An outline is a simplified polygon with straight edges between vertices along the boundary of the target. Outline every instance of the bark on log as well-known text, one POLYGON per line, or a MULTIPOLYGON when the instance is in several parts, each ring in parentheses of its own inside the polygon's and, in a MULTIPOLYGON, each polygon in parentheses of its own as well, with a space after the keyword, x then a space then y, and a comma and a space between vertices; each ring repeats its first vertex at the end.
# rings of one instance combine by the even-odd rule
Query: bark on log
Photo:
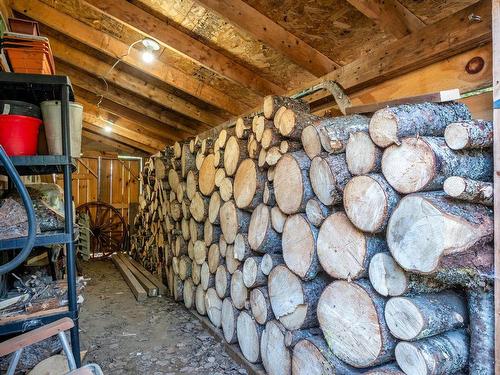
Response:
POLYGON ((195 155, 191 152, 189 148, 189 144, 185 144, 182 146, 181 165, 181 175, 184 179, 185 178, 188 172, 196 169, 195 155))
POLYGON ((236 270, 232 275, 231 281, 230 292, 231 298, 235 307, 240 310, 245 308, 248 296, 248 290, 244 284, 242 271, 236 270))
POLYGON ((266 181, 266 176, 264 172, 258 169, 254 161, 250 159, 245 159, 239 166, 235 176, 233 189, 235 202, 238 208, 253 210, 258 204, 262 202, 262 197, 264 185, 266 181))
POLYGON ((220 298, 224 298, 229 296, 230 292, 230 287, 231 275, 226 269, 225 265, 219 265, 216 271, 215 276, 215 288, 217 293, 220 298))
POLYGON ((181 236, 177 236, 175 242, 174 250, 173 255, 177 257, 187 254, 187 244, 185 240, 181 236))
POLYGON ((188 279, 184 282, 183 289, 183 298, 184 304, 187 309, 190 309, 194 307, 195 302, 195 298, 196 288, 193 283, 192 279, 188 279))
POLYGON ((196 192, 193 197, 190 207, 190 211, 193 218, 198 222, 203 222, 206 220, 208 213, 208 209, 209 199, 203 196, 198 192, 196 192))
POLYGON ((280 254, 266 254, 262 257, 261 268, 262 272, 266 275, 269 275, 273 268, 279 265, 283 265, 284 264, 284 260, 282 255, 280 254))
POLYGON ((346 146, 346 161, 349 172, 353 175, 362 175, 370 173, 376 173, 381 171, 382 150, 374 144, 367 132, 353 132, 350 136, 346 146))
POLYGON ((206 222, 205 220, 204 231, 204 240, 206 245, 209 246, 213 243, 218 243, 221 233, 221 231, 220 226, 216 225, 212 225, 208 220, 206 222))
POLYGON ((342 196, 345 186, 351 177, 346 165, 345 155, 327 155, 323 154, 314 158, 311 162, 310 167, 309 176, 312 188, 319 200, 324 204, 328 206, 340 203, 342 202, 342 196))
POLYGON ((219 216, 219 212, 221 204, 221 199, 219 193, 220 192, 214 191, 211 196, 209 203, 208 212, 208 218, 209 222, 215 225, 219 225, 220 223, 219 216))
POLYGON ((493 168, 492 155, 479 150, 452 151, 445 143, 443 138, 432 137, 404 138, 400 146, 391 146, 384 151, 382 162, 382 172, 389 183, 399 192, 405 194, 421 191, 440 190, 443 186, 444 181, 447 177, 458 175, 481 181, 491 181, 493 168))
POLYGON ((262 332, 264 327, 258 324, 252 316, 248 312, 244 311, 239 314, 237 321, 237 332, 238 342, 242 353, 247 360, 252 363, 257 363, 261 361, 260 350, 260 343, 262 332))
POLYGON ((234 247, 233 245, 229 245, 227 246, 226 257, 226 263, 227 271, 232 275, 239 267, 241 263, 241 262, 234 257, 234 247))
POLYGON ((190 171, 187 173, 186 184, 186 194, 189 200, 192 200, 197 190, 198 184, 198 175, 197 171, 190 171))
POLYGON ((387 252, 383 252, 374 255, 371 259, 368 272, 370 281, 375 290, 383 296, 399 296, 408 294, 429 293, 438 292, 447 288, 446 285, 439 282, 433 277, 406 272, 400 267, 391 255, 387 252))
POLYGON ((276 113, 280 107, 284 107, 301 112, 309 112, 310 110, 309 104, 303 101, 304 100, 289 98, 289 97, 269 95, 264 98, 263 105, 263 113, 265 118, 269 119, 273 119, 276 113))
POLYGON ((210 196, 213 191, 215 187, 215 176, 216 170, 214 162, 214 154, 209 154, 204 159, 199 172, 199 188, 201 193, 206 196, 210 196))
POLYGON ((274 188, 271 182, 267 181, 265 183, 263 194, 263 203, 268 206, 273 206, 276 204, 274 192, 274 188))
POLYGON ((252 253, 248 239, 248 235, 245 233, 238 233, 235 238, 234 244, 233 247, 233 252, 234 258, 242 262, 249 257, 252 256, 252 253))
POLYGON ((247 149, 244 142, 240 140, 236 137, 233 136, 228 139, 225 150, 224 155, 224 168, 227 176, 233 176, 236 171, 238 166, 240 162, 248 158, 248 154, 247 149))
POLYGON ((220 210, 220 224, 225 241, 229 244, 233 244, 237 233, 247 233, 250 222, 250 214, 244 211, 237 208, 234 201, 229 201, 224 203, 220 210))
POLYGON ((283 258, 288 268, 302 279, 306 281, 313 279, 321 269, 318 258, 316 246, 318 235, 318 229, 309 222, 304 214, 296 214, 288 217, 284 225, 282 241, 283 258))
POLYGON ((470 203, 452 202, 439 192, 414 194, 404 197, 394 211, 387 228, 387 242, 394 259, 406 270, 421 273, 435 273, 441 266, 454 267, 453 262, 447 263, 445 258, 454 255, 458 256, 456 265, 478 268, 477 264, 481 263, 471 251, 475 248, 480 248, 493 239, 493 218, 491 210, 481 205, 475 205, 470 203), (423 236, 422 232, 428 234, 423 236))
POLYGON ((251 216, 248 232, 248 241, 250 248, 256 252, 263 254, 268 253, 274 253, 281 252, 281 236, 272 228, 271 221, 271 216, 269 207, 262 203, 256 207, 251 216))
POLYGON ((317 303, 321 292, 328 283, 327 279, 321 274, 311 281, 303 282, 285 266, 279 265, 273 269, 269 275, 268 282, 268 290, 273 311, 276 317, 287 329, 292 330, 314 327, 318 325, 316 310, 317 303))
POLYGON ((205 305, 207 314, 211 322, 215 327, 220 328, 221 326, 222 305, 222 301, 217 295, 215 289, 211 288, 206 291, 205 298, 205 305))
POLYGON ((358 279, 366 276, 371 258, 377 253, 388 250, 385 240, 379 237, 367 234, 362 232, 354 226, 343 212, 337 212, 328 217, 323 223, 317 237, 317 253, 319 261, 323 269, 331 276, 338 279, 358 279))
POLYGON ((487 148, 493 146, 493 124, 491 121, 477 120, 469 120, 467 121, 455 122, 448 125, 444 133, 445 141, 450 148, 456 150, 480 148, 487 148))
POLYGON ((222 310, 221 323, 224 337, 226 341, 231 344, 238 342, 237 331, 237 321, 240 311, 233 306, 232 302, 230 297, 223 299, 222 310))
POLYGON ((398 363, 389 363, 391 364, 387 364, 380 366, 376 367, 366 372, 363 373, 366 375, 405 375, 405 373, 401 370, 397 364, 398 363))
POLYGON ((252 314, 258 323, 264 325, 268 321, 275 319, 272 309, 270 301, 267 287, 263 286, 251 290, 250 295, 250 306, 252 314))
POLYGON ((421 374, 434 374, 438 375, 453 374, 460 371, 466 366, 469 354, 469 341, 465 330, 448 331, 441 335, 431 337, 414 342, 400 342, 396 347, 395 354, 398 365, 405 373, 410 374, 416 373, 421 374))
POLYGON ((208 253, 208 261, 207 261, 210 273, 215 274, 217 269, 222 262, 222 257, 220 256, 219 247, 217 243, 213 243, 210 247, 208 253))
POLYGON ((398 144, 403 137, 418 135, 423 136, 443 136, 447 125, 453 122, 470 119, 471 115, 466 105, 460 103, 448 102, 446 103, 426 103, 407 105, 386 108, 376 111, 370 121, 369 130, 372 140, 380 147, 384 148, 394 144, 398 144))
POLYGON ((333 213, 333 211, 322 203, 316 198, 311 198, 306 204, 305 212, 308 220, 310 223, 319 228, 323 222, 329 215, 333 213))
POLYGON ((494 319, 495 315, 494 308, 494 296, 493 289, 489 288, 488 290, 478 289, 470 289, 467 294, 470 326, 469 324, 470 342, 469 375, 491 375, 495 374, 495 363, 494 340, 495 324, 494 319))
POLYGON ((179 302, 183 301, 183 292, 184 284, 180 278, 179 279, 178 275, 174 275, 173 282, 174 289, 173 287, 174 294, 173 296, 175 301, 179 302))
POLYGON ((243 275, 243 281, 246 287, 250 289, 255 287, 267 285, 267 276, 263 274, 260 265, 263 257, 249 257, 244 262, 242 271, 243 275))
POLYGON ((274 206, 271 210, 271 221, 273 229, 278 233, 282 233, 283 231, 284 224, 286 220, 287 216, 282 212, 278 206, 274 206))
POLYGON ((343 361, 357 368, 364 368, 387 362, 393 358, 396 341, 390 334, 385 322, 384 315, 385 299, 378 295, 367 280, 361 280, 354 282, 339 280, 332 283, 324 290, 318 303, 318 319, 328 345, 336 356, 343 361))
POLYGON ((311 166, 311 161, 303 151, 300 151, 284 155, 277 164, 273 182, 276 200, 279 207, 284 214, 291 214, 304 211, 307 201, 312 198, 314 194, 309 177, 309 170, 311 166))
POLYGON ((452 198, 473 203, 477 203, 492 207, 493 205, 493 183, 474 180, 468 178, 457 176, 451 176, 444 181, 443 188, 446 194, 452 198))
POLYGON ((343 202, 346 214, 350 220, 356 227, 362 231, 370 233, 380 233, 386 229, 388 221, 400 198, 399 194, 390 186, 382 175, 378 174, 371 174, 363 176, 357 176, 351 179, 345 187, 343 197, 343 202))
POLYGON ((195 300, 195 304, 197 312, 201 315, 206 315, 205 296, 206 292, 201 287, 197 287, 196 289, 195 300))
POLYGON ((343 116, 331 118, 324 118, 315 125, 317 129, 323 149, 329 153, 335 153, 335 154, 344 152, 351 133, 363 131, 368 131, 369 118, 365 116, 356 114, 354 115, 343 116))
POLYGON ((251 129, 252 119, 247 117, 240 117, 236 120, 235 129, 235 134, 238 139, 248 139, 249 136, 251 132, 251 129))
MULTIPOLYGON (((311 114, 298 111, 295 111, 291 109, 286 109, 282 114, 279 119, 278 123, 279 129, 280 134, 288 138, 296 140, 300 140, 303 129, 315 122, 319 121, 319 117, 311 114)), ((276 119, 275 122, 276 125, 276 119)))
POLYGON ((408 341, 412 341, 439 334, 454 329, 463 327, 468 318, 467 313, 467 307, 464 298, 453 291, 443 291, 443 292, 432 294, 424 294, 411 297, 394 297, 388 300, 385 307, 385 318, 389 329, 392 335, 401 340, 408 341))

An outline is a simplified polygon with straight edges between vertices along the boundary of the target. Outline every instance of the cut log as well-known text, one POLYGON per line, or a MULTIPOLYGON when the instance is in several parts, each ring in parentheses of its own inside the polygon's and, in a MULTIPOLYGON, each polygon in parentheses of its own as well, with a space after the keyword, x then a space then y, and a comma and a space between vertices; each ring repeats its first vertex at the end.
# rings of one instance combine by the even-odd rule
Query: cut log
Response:
POLYGON ((409 195, 403 198, 394 211, 387 228, 387 240, 389 248, 395 260, 406 270, 421 273, 435 273, 441 266, 453 267, 453 261, 447 263, 445 258, 455 255, 456 265, 473 267, 479 269, 477 265, 482 263, 475 253, 470 253, 475 247, 480 248, 493 239, 493 218, 491 210, 484 206, 467 203, 449 201, 441 192, 429 192, 409 195))
POLYGON ((398 363, 391 363, 376 367, 363 373, 366 375, 405 375, 405 373, 401 370, 397 364, 398 363))
POLYGON ((493 205, 493 183, 474 180, 468 178, 457 176, 450 176, 444 182, 443 189, 447 195, 455 199, 481 204, 492 207, 493 205))
POLYGON ((264 172, 258 169, 254 161, 250 159, 245 159, 239 166, 235 176, 233 189, 235 202, 238 208, 253 210, 258 204, 262 202, 262 197, 264 185, 266 180, 266 176, 264 172))
POLYGON ((196 168, 198 171, 200 170, 202 165, 205 158, 205 156, 202 152, 201 154, 201 150, 199 150, 196 155, 195 164, 196 162, 196 168))
POLYGON ((252 255, 251 249, 248 240, 248 235, 245 233, 238 233, 235 238, 234 244, 233 247, 233 252, 234 258, 238 260, 243 262, 243 261, 252 255))
POLYGON ((225 150, 224 155, 224 168, 227 176, 233 176, 236 171, 238 166, 241 160, 242 161, 249 157, 248 156, 247 149, 243 141, 240 140, 236 137, 233 136, 228 139, 225 150))
POLYGON ((189 210, 190 206, 190 202, 187 198, 182 201, 181 206, 182 215, 183 219, 187 219, 187 220, 191 218, 191 214, 189 210))
POLYGON ((229 201, 224 203, 220 210, 220 224, 224 238, 227 244, 233 244, 237 233, 247 233, 250 222, 250 214, 244 211, 237 208, 234 201, 229 201))
POLYGON ((242 311, 239 315, 237 321, 237 332, 238 342, 242 353, 247 360, 252 363, 260 362, 261 358, 260 353, 260 344, 262 333, 264 327, 258 324, 252 316, 247 311, 242 311))
POLYGON ((182 146, 181 165, 181 175, 184 179, 185 178, 188 172, 196 169, 195 155, 191 152, 189 148, 189 144, 185 144, 182 146))
POLYGON ((184 199, 185 189, 185 182, 183 181, 179 183, 177 187, 176 192, 177 199, 179 203, 182 203, 184 199))
POLYGON ((255 135, 255 140, 256 138, 257 142, 261 142, 263 136, 264 130, 274 128, 272 121, 270 121, 263 116, 255 116, 257 117, 255 121, 253 123, 252 129, 255 135))
POLYGON ((201 315, 206 315, 205 296, 206 292, 201 287, 197 287, 196 289, 195 300, 195 304, 197 312, 201 315))
POLYGON ((309 170, 311 166, 311 161, 303 151, 300 151, 284 155, 279 161, 276 167, 275 174, 273 182, 276 200, 279 207, 284 214, 291 214, 304 211, 307 201, 312 198, 314 194, 309 178, 309 170))
POLYGON ((210 273, 209 267, 207 262, 205 262, 201 265, 200 278, 200 285, 204 290, 208 290, 210 288, 215 287, 215 277, 214 275, 210 273))
POLYGON ((338 279, 357 279, 367 276, 368 268, 371 259, 375 254, 383 251, 387 251, 387 246, 385 240, 379 237, 363 233, 352 224, 343 212, 336 212, 327 218, 323 223, 317 237, 317 255, 322 268, 331 276, 338 279))
POLYGON ((248 139, 249 136, 251 132, 251 128, 252 120, 251 118, 244 117, 240 117, 236 120, 235 129, 235 134, 238 139, 248 139))
POLYGON ((191 275, 194 285, 198 286, 200 284, 201 280, 201 265, 199 265, 194 262, 192 262, 192 275, 191 275))
POLYGON ((215 327, 220 328, 221 326, 222 305, 222 301, 217 295, 215 289, 211 288, 206 291, 205 298, 205 305, 207 314, 211 322, 215 327))
POLYGON ((307 155, 311 160, 318 155, 323 151, 319 134, 317 129, 314 125, 310 125, 303 129, 301 136, 301 140, 304 150, 307 155))
POLYGON ((411 297, 394 297, 388 300, 385 307, 385 318, 389 329, 392 335, 401 340, 408 341, 412 341, 439 334, 454 329, 463 327, 467 320, 467 307, 465 301, 462 296, 450 291, 443 291, 443 292, 432 294, 424 294, 411 297))
POLYGON ((223 234, 222 233, 219 239, 219 251, 222 257, 225 258, 226 256, 227 242, 226 242, 223 234))
POLYGON ((177 142, 175 142, 173 146, 173 148, 174 154, 173 154, 175 159, 179 159, 181 156, 182 152, 182 148, 181 143, 177 142))
POLYGON ((178 268, 179 274, 178 272, 179 278, 183 281, 187 280, 186 279, 191 277, 192 269, 192 261, 186 256, 181 256, 178 263, 178 268))
POLYGON ((209 154, 204 159, 199 172, 199 188, 201 193, 206 196, 210 196, 213 191, 215 187, 215 176, 216 170, 214 162, 214 154, 209 154))
POLYGON ((363 368, 387 362, 393 357, 396 341, 390 334, 384 319, 385 299, 377 294, 368 281, 362 280, 351 282, 340 280, 332 283, 324 290, 318 303, 318 319, 325 338, 330 348, 338 358, 354 367, 363 368))
POLYGON ((215 186, 219 188, 223 180, 226 176, 226 173, 224 169, 222 168, 218 168, 217 170, 216 168, 215 181, 215 186))
POLYGON ((212 225, 209 221, 205 221, 204 228, 204 240, 206 245, 209 246, 213 243, 218 243, 221 232, 220 226, 216 225, 212 225))
POLYGON ((382 175, 378 174, 372 174, 364 176, 357 176, 351 179, 344 188, 343 201, 346 214, 350 220, 356 227, 362 231, 370 233, 380 233, 386 229, 388 221, 400 198, 399 194, 391 187, 382 175))
POLYGON ((395 354, 398 365, 406 374, 434 374, 438 375, 453 374, 458 372, 464 368, 467 364, 469 352, 467 335, 464 330, 448 331, 441 335, 428 338, 414 342, 400 342, 396 347, 395 354))
POLYGON ((183 290, 183 298, 184 304, 187 309, 190 309, 194 307, 195 303, 195 298, 196 288, 193 283, 192 279, 188 278, 184 283, 183 290))
POLYGON ((190 171, 187 173, 186 184, 186 194, 189 200, 192 200, 197 190, 198 184, 198 173, 195 171, 190 171))
POLYGON ((322 203, 316 198, 311 198, 306 204, 305 212, 309 222, 317 227, 321 226, 322 222, 333 212, 330 208, 326 206, 322 203))
POLYGON ((276 113, 280 107, 284 107, 301 112, 309 112, 310 110, 309 104, 302 100, 281 96, 277 96, 269 95, 264 98, 263 105, 263 113, 265 118, 269 119, 273 119, 276 113))
POLYGON ((360 371, 344 363, 335 356, 330 350, 325 340, 321 336, 315 335, 299 341, 293 348, 292 363, 292 374, 298 375, 303 374, 311 375, 342 374, 348 375, 355 374, 359 374, 360 371))
POLYGON ((248 231, 248 242, 251 249, 259 253, 265 254, 266 253, 274 253, 281 252, 281 236, 272 228, 271 221, 271 216, 269 207, 262 203, 255 208, 252 214, 248 231))
POLYGON ((368 117, 361 115, 351 115, 347 116, 343 116, 331 118, 324 118, 315 125, 317 129, 323 149, 329 153, 335 153, 335 154, 344 152, 351 133, 358 132, 364 132, 368 131, 369 119, 368 117))
POLYGON ((291 355, 290 351, 285 344, 285 336, 284 329, 278 321, 272 320, 267 323, 261 337, 260 352, 261 350, 262 363, 268 375, 287 375, 291 374, 291 355))
POLYGON ((275 231, 282 234, 283 230, 284 224, 286 220, 287 216, 282 212, 278 206, 274 206, 271 210, 271 220, 272 226, 275 231))
POLYGON ((233 245, 229 245, 227 246, 226 255, 226 263, 227 271, 232 275, 239 267, 241 263, 241 262, 234 257, 234 247, 233 245))
POLYGON ((383 296, 400 296, 406 294, 427 293, 438 292, 443 290, 447 287, 430 276, 428 276, 405 272, 396 262, 390 253, 383 252, 374 255, 370 261, 369 270, 369 278, 372 285, 377 292, 383 296))
POLYGON ((181 225, 181 229, 183 238, 185 241, 189 241, 190 237, 189 220, 183 219, 182 218, 181 225))
POLYGON ((266 275, 269 275, 273 268, 279 265, 280 265, 284 264, 284 260, 281 254, 266 254, 262 257, 261 268, 262 272, 266 275))
POLYGON ((242 271, 243 275, 243 281, 246 287, 250 289, 259 286, 265 286, 267 283, 267 276, 262 273, 260 266, 262 257, 250 257, 245 260, 242 271))
POLYGON ((273 121, 274 126, 279 132, 279 125, 283 114, 286 110, 287 108, 284 106, 282 106, 278 108, 275 114, 273 121))
POLYGON ((168 183, 171 189, 174 191, 176 190, 179 182, 179 176, 175 169, 169 169, 168 174, 168 183))
POLYGON ((280 151, 278 146, 272 146, 266 151, 266 155, 265 162, 268 166, 274 166, 278 163, 282 156, 282 152, 280 151))
POLYGON ((233 198, 233 182, 232 178, 226 177, 221 181, 221 183, 219 189, 220 196, 223 201, 226 202, 233 198))
POLYGON ((189 222, 190 234, 190 240, 193 244, 198 240, 203 238, 203 231, 204 225, 198 222, 192 217, 189 222))
POLYGON ((173 287, 174 291, 173 296, 175 301, 179 302, 183 301, 183 290, 184 284, 180 278, 176 275, 174 275, 173 283, 174 289, 173 287))
POLYGON ((283 138, 278 134, 277 134, 274 128, 266 128, 263 133, 262 137, 261 142, 262 149, 267 150, 271 147, 274 146, 278 146, 283 138))
POLYGON ((493 124, 491 121, 477 120, 469 120, 467 121, 455 122, 447 125, 444 135, 447 145, 452 149, 456 150, 480 148, 487 148, 493 146, 493 124))
POLYGON ((213 243, 209 248, 208 255, 208 261, 207 261, 210 273, 215 274, 216 271, 219 266, 222 262, 222 257, 220 256, 219 247, 217 243, 213 243))
MULTIPOLYGON (((320 117, 307 113, 290 109, 286 109, 279 118, 277 123, 280 134, 288 138, 299 140, 301 139, 301 134, 304 128, 308 126, 313 124, 321 119, 320 117)), ((275 125, 277 120, 275 119, 275 125)))
POLYGON ((407 105, 403 105, 381 109, 375 112, 370 121, 369 132, 372 139, 378 146, 384 148, 394 144, 399 144, 403 137, 418 135, 423 136, 443 136, 447 125, 453 122, 470 119, 471 115, 466 105, 461 103, 449 102, 440 104, 436 103, 427 103, 407 105))
POLYGON ((217 293, 220 298, 224 298, 229 296, 230 292, 230 287, 231 275, 226 269, 225 265, 219 265, 216 271, 215 276, 215 288, 217 293))
POLYGON ((268 280, 268 289, 273 312, 276 317, 287 329, 292 330, 314 327, 318 325, 316 313, 316 308, 319 297, 322 291, 328 283, 327 279, 321 274, 311 281, 303 282, 286 267, 282 265, 278 265, 270 272, 268 280))
POLYGON ((282 140, 279 145, 279 149, 282 154, 294 152, 298 151, 302 151, 303 149, 302 143, 299 141, 286 140, 282 140))
POLYGON ((351 177, 347 167, 344 154, 338 155, 324 155, 324 154, 314 158, 311 162, 310 167, 309 176, 312 188, 319 200, 324 204, 328 206, 340 203, 342 202, 342 196, 345 186, 351 177))
POLYGON ((271 306, 267 287, 263 287, 252 289, 250 293, 250 306, 252 314, 257 322, 258 323, 264 325, 267 321, 275 319, 271 306))
POLYGON ((216 225, 220 224, 219 217, 219 212, 221 204, 221 199, 219 193, 220 192, 214 191, 211 196, 209 203, 208 210, 208 218, 209 222, 216 225))
POLYGON ((478 289, 469 290, 467 294, 469 315, 470 325, 469 324, 470 341, 469 374, 474 375, 491 375, 495 374, 495 365, 494 338, 495 326, 494 297, 493 288, 488 290, 478 289))
POLYGON ((224 337, 226 341, 231 344, 238 342, 237 331, 237 321, 240 311, 233 306, 232 302, 230 297, 224 299, 222 304, 221 321, 222 328, 224 337))
POLYGON ((177 236, 175 242, 174 253, 173 255, 177 257, 179 257, 188 253, 187 250, 187 244, 185 240, 181 236, 177 236))
POLYGON ((257 163, 258 167, 262 169, 266 169, 269 167, 267 163, 266 164, 267 151, 263 148, 261 148, 257 159, 257 163))
POLYGON ((419 137, 417 138, 406 138, 402 140, 401 146, 391 146, 385 150, 382 159, 382 172, 389 183, 399 192, 405 194, 421 191, 440 190, 446 178, 455 175, 462 176, 481 181, 491 181, 493 168, 492 155, 486 152, 479 150, 454 151, 447 147, 443 138, 431 137, 419 137))
POLYGON ((215 140, 211 138, 206 138, 202 140, 200 150, 202 154, 206 155, 213 152, 214 148, 215 140))
POLYGON ((284 225, 282 242, 283 258, 288 268, 302 279, 306 281, 313 279, 321 269, 318 259, 316 248, 316 242, 318 235, 318 229, 309 222, 304 214, 296 214, 288 217, 284 225))
POLYGON ((346 161, 349 172, 353 175, 362 175, 370 173, 376 173, 381 171, 382 150, 374 144, 367 132, 356 132, 351 134, 347 143, 345 153, 346 151, 346 161))
POLYGON ((207 246, 206 246, 204 241, 198 240, 194 243, 193 252, 193 256, 194 260, 198 265, 202 265, 205 262, 207 254, 207 246))
POLYGON ((220 148, 223 149, 225 148, 226 142, 228 138, 228 130, 226 129, 222 129, 219 133, 218 138, 217 136, 217 141, 220 148))
POLYGON ((268 206, 273 206, 276 204, 274 192, 274 188, 271 182, 267 181, 265 183, 263 194, 263 203, 268 206))
POLYGON ((235 307, 240 310, 245 308, 248 296, 248 290, 244 284, 243 278, 243 274, 240 270, 236 270, 232 275, 231 281, 230 292, 231 298, 235 307))
POLYGON ((198 222, 203 222, 206 220, 208 213, 208 209, 209 199, 203 196, 198 192, 196 192, 193 197, 190 207, 190 211, 194 219, 198 222))
POLYGON ((182 215, 182 208, 180 204, 176 201, 172 201, 170 205, 170 209, 171 215, 174 221, 178 221, 181 219, 182 215))

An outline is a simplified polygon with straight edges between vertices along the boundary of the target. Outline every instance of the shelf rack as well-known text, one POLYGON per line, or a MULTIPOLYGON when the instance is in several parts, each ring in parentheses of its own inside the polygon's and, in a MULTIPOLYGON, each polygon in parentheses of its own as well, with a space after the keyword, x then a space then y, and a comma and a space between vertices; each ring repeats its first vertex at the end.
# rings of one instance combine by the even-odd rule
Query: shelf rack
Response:
MULTIPOLYGON (((78 320, 78 312, 76 286, 76 249, 75 251, 72 200, 72 173, 76 168, 75 160, 71 158, 69 115, 69 102, 74 100, 74 95, 70 80, 67 76, 42 75, 9 73, 0 73, 0 100, 17 100, 37 104, 46 100, 61 100, 63 155, 46 155, 11 157, 12 162, 20 175, 32 175, 63 174, 64 188, 64 195, 65 227, 64 232, 36 234, 35 246, 45 246, 53 244, 64 244, 66 248, 68 295, 68 309, 69 310, 32 319, 16 321, 0 326, 0 336, 9 335, 27 331, 52 322, 65 317, 70 317, 76 325, 70 330, 72 351, 79 368, 80 364, 80 350, 78 320)), ((26 238, 13 239, 0 241, 0 251, 10 249, 18 249, 23 247, 26 238)), ((7 174, 0 162, 0 174, 7 174)))

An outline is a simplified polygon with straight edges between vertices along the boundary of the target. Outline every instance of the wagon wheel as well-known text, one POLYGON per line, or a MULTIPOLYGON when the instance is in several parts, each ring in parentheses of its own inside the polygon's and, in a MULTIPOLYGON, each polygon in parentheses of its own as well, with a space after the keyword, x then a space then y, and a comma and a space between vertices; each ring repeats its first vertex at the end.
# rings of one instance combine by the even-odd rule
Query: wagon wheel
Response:
POLYGON ((87 213, 90 219, 90 247, 93 258, 104 257, 123 250, 126 236, 126 225, 123 217, 118 210, 109 204, 103 202, 95 201, 80 205, 77 209, 77 213, 87 213))

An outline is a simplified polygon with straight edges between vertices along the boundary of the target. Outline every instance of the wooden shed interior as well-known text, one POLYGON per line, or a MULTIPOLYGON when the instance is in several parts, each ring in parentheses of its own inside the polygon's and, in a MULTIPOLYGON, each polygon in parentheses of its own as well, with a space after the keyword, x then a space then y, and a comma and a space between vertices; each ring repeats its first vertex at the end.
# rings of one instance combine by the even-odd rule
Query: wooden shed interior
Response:
MULTIPOLYGON (((0 13, 5 21, 12 17, 38 22, 40 35, 48 37, 56 68, 56 75, 69 76, 76 101, 83 105, 82 151, 72 178, 73 199, 75 208, 96 201, 107 203, 121 214, 131 237, 140 229, 133 229, 135 216, 148 188, 144 171, 152 167, 152 155, 164 157, 166 150, 194 139, 216 138, 225 128, 231 135, 238 118, 252 118, 261 114, 264 97, 281 96, 301 100, 309 105, 310 113, 322 117, 335 117, 356 113, 372 113, 381 108, 423 96, 423 100, 434 101, 435 94, 458 89, 460 94, 455 100, 468 106, 473 118, 493 122, 496 129, 500 120, 500 4, 497 0, 0 0, 0 13)), ((89 297, 91 315, 81 321, 80 328, 93 319, 104 320, 107 307, 98 301, 115 292, 103 289, 107 279, 101 274, 113 268, 104 267, 92 273, 93 280, 99 280, 101 297, 89 297)), ((105 355, 95 354, 90 358, 103 366, 104 373, 155 373, 155 365, 112 368, 112 350, 105 355)), ((236 360, 226 368, 205 368, 206 373, 234 374, 247 372, 276 374, 281 373, 236 360)), ((121 356, 128 350, 141 358, 140 349, 118 340, 105 342, 95 338, 97 345, 124 345, 121 356)), ((498 167, 500 151, 495 143, 492 154, 496 164, 493 175, 494 191, 500 194, 498 167)), ((30 178, 32 182, 52 182, 64 186, 63 174, 30 178)), ((133 321, 134 307, 126 307, 129 316, 121 327, 124 337, 133 321)), ((157 319, 155 313, 139 307, 137 320, 157 319)), ((162 374, 181 370, 181 364, 156 366, 162 374)), ((172 345, 189 346, 188 337, 168 338, 172 345)), ((500 297, 496 292, 495 328, 499 325, 500 297)), ((90 333, 85 342, 90 353, 96 351, 90 333)), ((496 359, 500 357, 500 335, 496 329, 496 359)), ((198 364, 184 373, 201 373, 202 365, 198 364)), ((390 367, 379 374, 403 374, 390 367)), ((171 317, 179 326, 188 323, 177 317, 171 317)), ((500 212, 498 201, 493 208, 496 219, 500 212)), ((495 240, 494 255, 498 258, 499 242, 495 240)), ((499 239, 500 227, 495 223, 495 238, 499 239)), ((428 370, 421 374, 451 373, 428 370)), ((153 357, 163 353, 149 348, 153 357)), ((177 356, 190 356, 178 348, 177 356)), ((168 277, 161 268, 157 277, 168 277)), ((200 335, 204 328, 198 327, 194 335, 200 335)), ((500 373, 500 358, 494 373, 500 373)), ((172 310, 175 303, 165 302, 172 310)), ((120 300, 110 303, 132 303, 120 300)), ((295 369, 293 374, 306 374, 295 369)))

